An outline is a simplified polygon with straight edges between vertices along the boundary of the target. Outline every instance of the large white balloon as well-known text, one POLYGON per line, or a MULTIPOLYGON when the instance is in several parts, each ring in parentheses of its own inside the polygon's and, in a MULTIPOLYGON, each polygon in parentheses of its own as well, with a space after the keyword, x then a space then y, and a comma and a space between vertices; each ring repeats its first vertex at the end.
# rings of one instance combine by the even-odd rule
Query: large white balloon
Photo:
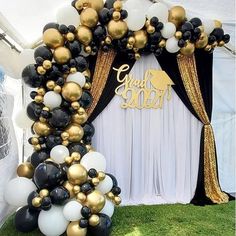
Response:
POLYGON ((31 127, 33 125, 34 121, 33 121, 28 117, 25 109, 21 109, 21 110, 17 112, 16 116, 14 118, 15 122, 18 127, 23 129, 27 129, 31 127))
POLYGON ((81 213, 82 205, 78 202, 74 200, 69 202, 64 206, 63 211, 64 217, 69 221, 77 221, 81 219, 82 217, 81 213))
POLYGON ((20 65, 22 68, 23 71, 23 68, 30 64, 34 64, 35 63, 34 56, 34 50, 32 49, 25 49, 20 53, 19 58, 20 65))
POLYGON ((163 29, 161 31, 163 37, 167 39, 172 37, 172 35, 173 37, 176 31, 176 26, 171 22, 167 22, 166 24, 165 22, 163 29))
POLYGON ((85 77, 81 72, 76 72, 78 73, 69 74, 69 76, 68 76, 66 81, 69 82, 74 82, 80 85, 80 87, 83 87, 84 86, 86 82, 86 78, 85 77))
POLYGON ((111 191, 111 190, 113 186, 113 182, 110 176, 106 175, 105 179, 99 183, 97 187, 95 188, 104 194, 106 194, 111 191))
POLYGON ((179 51, 180 47, 178 45, 178 40, 174 37, 169 38, 166 42, 166 50, 171 53, 175 53, 179 51))
POLYGON ((130 10, 128 14, 127 23, 129 30, 136 31, 137 31, 143 28, 144 24, 145 26, 146 17, 144 12, 140 10, 134 9, 132 10, 130 10))
POLYGON ((61 207, 56 206, 52 206, 50 210, 48 211, 41 211, 39 215, 38 222, 38 226, 40 230, 44 235, 49 236, 59 236, 63 234, 66 230, 69 223, 68 219, 67 221, 63 214, 63 208, 61 207))
POLYGON ((160 22, 164 23, 168 21, 168 17, 169 13, 168 8, 165 4, 161 3, 156 3, 152 5, 151 5, 148 10, 147 13, 147 18, 150 19, 155 16, 156 17, 158 18, 160 22))
POLYGON ((54 147, 53 147, 50 152, 50 156, 55 162, 61 164, 59 163, 64 163, 65 158, 69 156, 70 155, 69 152, 68 148, 63 145, 58 145, 54 147))
POLYGON ((59 107, 62 101, 62 100, 61 96, 57 93, 53 91, 51 91, 47 92, 44 96, 44 102, 43 102, 45 106, 49 107, 51 109, 58 107, 59 107))
POLYGON ((75 25, 73 26, 78 27, 80 23, 80 18, 78 13, 76 9, 70 5, 62 5, 58 10, 56 15, 57 21, 59 24, 63 24, 68 26, 71 25, 75 25))
POLYGON ((123 5, 123 9, 128 11, 128 13, 134 9, 142 9, 143 4, 142 3, 142 2, 135 0, 130 0, 126 1, 123 5))
POLYGON ((27 205, 27 199, 30 193, 35 190, 37 189, 35 185, 30 179, 23 177, 18 177, 13 179, 8 183, 4 192, 4 198, 8 204, 18 207, 24 206, 27 205))
POLYGON ((210 34, 214 29, 215 27, 215 24, 213 20, 204 19, 202 23, 203 23, 205 34, 206 32, 209 36, 210 34))
POLYGON ((111 218, 113 216, 114 212, 114 207, 115 209, 114 205, 110 200, 106 199, 105 205, 103 209, 102 209, 100 213, 106 214, 107 215, 111 218))
POLYGON ((103 173, 106 169, 106 162, 105 158, 101 153, 97 152, 90 152, 83 156, 83 158, 81 160, 80 164, 84 166, 87 170, 90 170, 92 168, 96 169, 98 171, 103 171, 103 173))

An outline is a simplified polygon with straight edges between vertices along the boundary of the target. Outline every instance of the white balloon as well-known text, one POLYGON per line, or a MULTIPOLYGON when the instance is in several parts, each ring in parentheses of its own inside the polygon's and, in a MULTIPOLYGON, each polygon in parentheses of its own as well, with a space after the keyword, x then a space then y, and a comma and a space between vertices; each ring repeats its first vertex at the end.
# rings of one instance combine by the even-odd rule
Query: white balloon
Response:
POLYGON ((38 222, 38 226, 40 230, 44 235, 49 236, 59 236, 63 234, 66 230, 69 223, 68 219, 67 221, 63 214, 63 208, 61 207, 56 206, 52 206, 50 210, 46 211, 41 211, 39 215, 38 222))
POLYGON ((74 82, 80 85, 80 87, 83 87, 84 86, 86 82, 86 78, 85 77, 81 72, 76 72, 78 73, 69 74, 69 76, 68 76, 66 81, 69 82, 74 82))
POLYGON ((58 145, 54 147, 53 147, 50 152, 50 156, 55 162, 61 164, 59 163, 64 163, 64 159, 70 155, 69 152, 68 148, 63 145, 58 145))
POLYGON ((213 20, 211 20, 205 19, 204 21, 203 19, 203 23, 202 21, 204 28, 204 32, 208 34, 209 36, 210 34, 214 29, 215 27, 215 24, 213 20))
POLYGON ((176 31, 176 26, 171 22, 167 22, 166 24, 165 22, 163 29, 161 31, 163 37, 167 39, 172 37, 172 35, 173 37, 176 31))
POLYGON ((58 107, 61 105, 62 100, 61 96, 57 93, 53 91, 51 91, 47 92, 44 96, 44 102, 43 102, 45 106, 49 107, 51 109, 58 107))
POLYGON ((161 3, 156 3, 152 5, 151 5, 148 10, 147 13, 147 18, 150 19, 155 16, 156 17, 158 18, 160 22, 164 23, 168 21, 168 17, 169 13, 168 8, 165 4, 161 3))
POLYGON ((142 5, 143 5, 140 1, 134 0, 130 0, 126 1, 123 5, 123 9, 128 11, 128 13, 134 9, 142 9, 142 5))
POLYGON ((34 54, 34 50, 32 49, 24 49, 20 54, 19 56, 20 60, 19 58, 20 65, 22 68, 22 69, 28 65, 30 64, 34 64, 35 63, 34 54))
POLYGON ((56 17, 59 24, 63 24, 67 26, 71 25, 75 25, 73 26, 78 27, 80 23, 80 18, 78 13, 76 9, 70 5, 62 5, 57 11, 56 17))
POLYGON ((87 170, 90 170, 92 168, 96 169, 97 171, 101 171, 105 172, 106 168, 106 162, 105 158, 101 153, 97 152, 90 152, 83 156, 83 158, 81 160, 80 164, 84 166, 87 170))
POLYGON ((166 50, 171 53, 175 53, 179 51, 180 47, 178 45, 178 40, 174 37, 169 38, 166 42, 166 50))
POLYGON ((143 28, 144 24, 145 26, 146 17, 144 12, 140 10, 134 9, 132 10, 130 10, 128 16, 127 20, 126 20, 129 30, 136 31, 137 31, 143 28))
POLYGON ((37 189, 35 185, 30 179, 23 177, 17 177, 8 182, 4 192, 4 198, 8 204, 18 207, 24 206, 27 205, 27 199, 30 193, 36 190, 37 189))
POLYGON ((113 216, 114 212, 114 207, 115 209, 114 205, 110 200, 106 199, 105 205, 103 209, 102 209, 100 213, 106 214, 107 215, 111 218, 113 216))
POLYGON ((81 219, 82 218, 81 211, 82 207, 83 207, 80 203, 74 200, 69 202, 64 206, 63 211, 64 217, 69 221, 77 221, 81 219))
POLYGON ((106 175, 105 179, 99 183, 97 187, 95 188, 104 194, 106 194, 111 191, 111 190, 113 186, 113 182, 110 176, 106 175))
POLYGON ((33 125, 34 121, 33 121, 28 117, 25 109, 20 109, 22 110, 18 111, 14 119, 16 124, 19 128, 26 129, 30 128, 33 125))

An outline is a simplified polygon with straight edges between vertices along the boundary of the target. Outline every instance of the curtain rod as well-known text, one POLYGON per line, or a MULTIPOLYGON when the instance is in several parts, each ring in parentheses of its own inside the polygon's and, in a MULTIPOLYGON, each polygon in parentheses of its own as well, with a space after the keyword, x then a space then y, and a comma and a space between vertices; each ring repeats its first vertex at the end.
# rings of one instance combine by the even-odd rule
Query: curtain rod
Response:
POLYGON ((5 37, 7 37, 6 33, 0 33, 0 40, 2 40, 6 43, 11 47, 11 49, 15 50, 17 53, 21 53, 21 51, 12 43, 5 37))

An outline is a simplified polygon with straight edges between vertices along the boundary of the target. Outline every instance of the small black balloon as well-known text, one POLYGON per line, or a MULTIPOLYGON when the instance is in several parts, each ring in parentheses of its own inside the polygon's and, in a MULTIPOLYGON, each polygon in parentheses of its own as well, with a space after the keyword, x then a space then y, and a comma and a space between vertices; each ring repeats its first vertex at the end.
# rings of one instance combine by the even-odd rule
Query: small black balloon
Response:
POLYGON ((73 58, 79 56, 79 55, 81 51, 81 44, 76 40, 72 42, 68 42, 67 41, 66 46, 70 51, 72 55, 73 58))
POLYGON ((36 229, 37 229, 38 225, 38 221, 39 211, 34 211, 29 209, 28 206, 23 206, 25 207, 20 208, 16 213, 14 221, 15 222, 15 226, 17 230, 24 233, 31 232, 36 229))
POLYGON ((57 187, 50 192, 50 197, 53 204, 59 205, 63 204, 66 200, 70 198, 70 194, 69 194, 68 190, 61 186, 60 186, 58 187, 57 187))
POLYGON ((214 35, 210 35, 208 38, 208 42, 210 45, 214 43, 216 41, 216 37, 214 35))
POLYGON ((52 127, 57 128, 64 128, 70 123, 71 117, 66 110, 60 108, 56 108, 51 111, 51 115, 49 119, 49 123, 52 127))
POLYGON ((92 103, 93 99, 93 98, 90 92, 88 91, 83 91, 82 95, 79 101, 80 105, 84 108, 86 109, 90 107, 92 103))
POLYGON ((82 229, 83 228, 87 228, 89 223, 87 219, 82 218, 81 220, 80 218, 79 225, 82 229))
POLYGON ((64 79, 60 77, 60 78, 57 79, 56 84, 60 86, 63 86, 65 82, 65 80, 64 79))
POLYGON ((109 236, 111 232, 112 223, 110 217, 104 214, 99 213, 98 215, 99 217, 100 222, 99 223, 97 226, 89 226, 88 229, 89 235, 94 236, 109 236))
POLYGON ((160 22, 156 25, 155 29, 156 27, 156 31, 157 29, 158 31, 163 29, 164 25, 162 22, 160 22))
POLYGON ((128 12, 125 10, 121 10, 120 14, 121 12, 121 19, 126 19, 128 16, 128 12))
POLYGON ((81 210, 81 215, 86 219, 88 219, 91 215, 92 214, 91 209, 86 206, 83 206, 81 210))
POLYGON ((84 131, 84 137, 88 136, 89 137, 93 137, 95 133, 95 129, 92 123, 87 123, 89 122, 86 123, 82 126, 84 131))
POLYGON ((120 187, 116 187, 112 188, 112 192, 114 195, 118 195, 122 192, 121 191, 120 187))
POLYGON ((106 0, 105 5, 106 8, 111 9, 112 8, 115 1, 116 0, 106 0))
POLYGON ((37 191, 34 191, 30 193, 27 199, 27 201, 29 209, 34 210, 40 210, 39 206, 38 208, 32 205, 32 200, 40 195, 38 193, 37 191))
POLYGON ((155 32, 149 35, 150 41, 151 43, 155 43, 156 44, 160 41, 162 37, 160 32, 155 32))
POLYGON ((104 8, 101 10, 100 9, 99 16, 99 20, 102 25, 103 23, 103 25, 108 23, 110 19, 109 10, 110 9, 104 8))
POLYGON ((184 32, 193 30, 194 28, 191 22, 186 22, 181 26, 181 30, 184 34, 184 32))
POLYGON ((187 32, 184 32, 182 37, 184 40, 188 40, 192 37, 192 33, 189 31, 185 31, 187 32))
POLYGON ((178 42, 178 46, 181 48, 185 46, 186 42, 184 39, 180 39, 178 42))
POLYGON ((86 183, 82 185, 81 188, 81 192, 86 194, 90 194, 88 193, 92 192, 93 188, 91 184, 87 183, 86 183))
POLYGON ((67 34, 68 33, 68 29, 66 25, 63 24, 59 26, 59 32, 62 34, 67 34))
POLYGON ((45 25, 43 29, 43 33, 44 32, 48 29, 55 28, 53 29, 58 29, 59 28, 59 24, 55 23, 49 23, 45 25))
POLYGON ((54 147, 58 145, 61 145, 62 144, 62 140, 60 136, 50 135, 46 137, 45 144, 48 149, 52 149, 54 147))
POLYGON ((41 57, 36 57, 35 60, 38 66, 39 65, 43 65, 44 59, 41 57))
POLYGON ((69 25, 68 28, 69 32, 75 33, 76 29, 77 28, 73 25, 69 25))
POLYGON ((33 99, 37 96, 37 92, 35 91, 31 91, 30 93, 30 97, 33 99))
POLYGON ((34 88, 39 87, 41 86, 42 82, 42 77, 38 75, 37 71, 36 70, 35 65, 31 64, 31 65, 26 66, 23 71, 22 74, 23 81, 29 86, 34 88))
POLYGON ((88 174, 90 178, 94 178, 97 177, 98 173, 97 174, 97 170, 92 168, 92 170, 91 168, 88 172, 88 174))
POLYGON ((217 41, 219 41, 223 39, 224 34, 224 30, 221 28, 215 28, 210 35, 214 35, 215 36, 217 41))
POLYGON ((226 43, 228 43, 230 40, 230 35, 229 34, 225 34, 223 37, 223 41, 226 43))
POLYGON ((194 28, 198 27, 202 25, 202 21, 198 18, 192 18, 190 21, 194 28))
POLYGON ((85 57, 81 56, 79 56, 75 58, 77 66, 78 71, 81 72, 85 71, 88 67, 88 63, 85 57))
POLYGON ((87 153, 87 149, 86 148, 83 144, 79 143, 72 143, 68 145, 68 150, 69 148, 70 156, 73 152, 77 152, 80 153, 81 157, 82 157, 87 153))
POLYGON ((44 148, 39 151, 35 151, 31 156, 31 163, 35 168, 41 163, 50 157, 49 152, 50 151, 45 148, 44 148))
POLYGON ((162 54, 163 50, 163 48, 158 48, 156 49, 154 54, 156 55, 154 56, 160 56, 162 54))
POLYGON ((101 25, 97 25, 94 30, 93 33, 94 39, 98 41, 100 41, 104 39, 106 35, 106 29, 105 27, 101 25))
POLYGON ((45 211, 46 211, 50 210, 52 205, 51 198, 49 197, 44 197, 42 200, 42 202, 40 208, 41 209, 45 211))
POLYGON ((33 179, 36 185, 39 189, 45 189, 43 188, 50 189, 51 189, 61 184, 63 181, 65 177, 65 173, 59 165, 55 163, 51 162, 46 162, 38 165, 35 171, 33 179))
POLYGON ((113 188, 118 186, 118 184, 117 180, 112 174, 106 173, 106 175, 107 175, 112 179, 113 183, 113 188))
POLYGON ((160 20, 156 17, 152 17, 150 21, 150 24, 155 27, 158 25, 159 21, 160 20))
POLYGON ((29 103, 26 110, 27 114, 27 115, 30 119, 34 121, 38 120, 42 110, 44 106, 43 104, 39 103, 37 103, 33 101, 34 102, 29 103))
POLYGON ((35 61, 36 59, 36 58, 40 57, 44 59, 45 60, 49 60, 51 61, 53 57, 52 51, 47 47, 45 46, 41 46, 39 47, 35 50, 34 55, 35 61))

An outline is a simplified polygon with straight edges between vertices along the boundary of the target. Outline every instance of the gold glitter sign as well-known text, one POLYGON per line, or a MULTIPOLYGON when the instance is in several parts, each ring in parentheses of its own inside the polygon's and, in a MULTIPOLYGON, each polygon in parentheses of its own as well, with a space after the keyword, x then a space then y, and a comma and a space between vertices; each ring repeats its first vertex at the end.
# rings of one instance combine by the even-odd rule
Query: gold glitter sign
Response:
POLYGON ((158 109, 163 107, 164 98, 166 97, 168 101, 171 99, 171 86, 175 84, 173 82, 170 78, 165 71, 154 69, 150 69, 146 71, 143 80, 135 79, 132 74, 126 74, 123 78, 122 73, 127 72, 130 68, 128 64, 124 64, 119 68, 113 68, 117 73, 117 81, 121 83, 115 90, 116 95, 120 96, 125 101, 121 104, 121 108, 127 109, 128 108, 134 108, 141 109, 145 108, 149 109, 153 108, 154 109, 158 109))

